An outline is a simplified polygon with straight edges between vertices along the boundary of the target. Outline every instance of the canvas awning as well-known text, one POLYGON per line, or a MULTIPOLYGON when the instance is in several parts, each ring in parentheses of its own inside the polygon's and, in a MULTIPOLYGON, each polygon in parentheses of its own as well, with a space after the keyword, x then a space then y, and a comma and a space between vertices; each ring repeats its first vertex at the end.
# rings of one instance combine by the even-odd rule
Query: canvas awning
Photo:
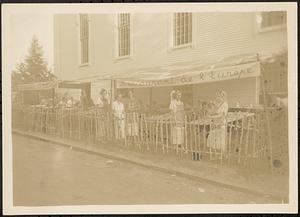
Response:
POLYGON ((287 50, 284 46, 283 48, 271 53, 260 54, 254 53, 248 53, 221 58, 213 62, 203 63, 205 62, 197 61, 181 62, 173 64, 162 66, 140 69, 132 71, 123 71, 123 72, 114 74, 111 78, 117 80, 117 88, 124 88, 152 87, 159 86, 173 86, 191 84, 203 83, 251 77, 256 77, 260 75, 260 71, 261 69, 260 64, 273 62, 278 57, 287 54, 287 50))
POLYGON ((183 62, 161 67, 154 67, 147 69, 137 70, 130 73, 129 72, 117 74, 111 77, 117 80, 117 84, 118 88, 132 88, 145 87, 168 86, 182 85, 191 84, 212 82, 233 79, 237 79, 251 77, 255 77, 260 75, 260 65, 258 61, 257 54, 246 54, 244 55, 232 56, 227 58, 223 58, 211 63, 203 63, 196 61, 183 62))
POLYGON ((24 84, 18 85, 18 90, 21 91, 32 91, 45 90, 49 90, 53 89, 57 87, 57 81, 49 81, 47 82, 37 82, 28 84, 24 84))

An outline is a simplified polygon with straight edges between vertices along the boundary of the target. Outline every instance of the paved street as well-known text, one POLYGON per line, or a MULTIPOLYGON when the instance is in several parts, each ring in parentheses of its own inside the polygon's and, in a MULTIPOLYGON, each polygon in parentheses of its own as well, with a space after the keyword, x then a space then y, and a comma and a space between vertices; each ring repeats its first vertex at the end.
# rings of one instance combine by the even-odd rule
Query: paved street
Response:
POLYGON ((13 134, 13 153, 14 205, 32 206, 47 205, 87 205, 116 204, 170 204, 174 203, 179 204, 185 203, 189 204, 218 203, 272 203, 271 198, 260 197, 239 192, 207 184, 194 181, 131 164, 104 158, 99 156, 89 154, 58 145, 45 142, 13 134))

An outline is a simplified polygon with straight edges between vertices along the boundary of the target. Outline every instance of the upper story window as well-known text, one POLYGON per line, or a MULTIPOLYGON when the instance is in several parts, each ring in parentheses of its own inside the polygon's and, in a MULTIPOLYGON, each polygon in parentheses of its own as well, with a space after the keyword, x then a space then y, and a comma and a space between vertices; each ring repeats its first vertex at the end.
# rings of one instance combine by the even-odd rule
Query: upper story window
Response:
POLYGON ((89 18, 88 14, 80 14, 79 17, 80 35, 80 64, 88 64, 89 62, 89 18))
POLYGON ((175 13, 173 19, 174 19, 173 24, 173 45, 174 47, 192 43, 192 13, 175 13))
POLYGON ((130 14, 128 13, 121 13, 123 14, 118 14, 118 55, 119 57, 128 56, 130 55, 130 14))
POLYGON ((262 31, 276 29, 281 27, 286 26, 287 19, 286 12, 282 11, 271 11, 269 12, 261 12, 257 17, 257 21, 259 24, 259 29, 262 31))

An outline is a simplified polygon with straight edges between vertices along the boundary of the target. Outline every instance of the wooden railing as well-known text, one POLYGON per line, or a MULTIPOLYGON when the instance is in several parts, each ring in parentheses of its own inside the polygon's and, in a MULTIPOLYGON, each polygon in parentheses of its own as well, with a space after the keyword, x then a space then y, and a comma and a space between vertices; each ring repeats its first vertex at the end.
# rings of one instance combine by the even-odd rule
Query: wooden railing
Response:
MULTIPOLYGON (((126 113, 124 121, 124 129, 125 137, 123 141, 126 147, 135 147, 142 151, 160 152, 164 154, 174 154, 180 156, 187 156, 194 160, 207 160, 230 164, 245 165, 253 164, 258 159, 265 159, 267 156, 267 142, 264 121, 265 116, 263 112, 250 113, 248 112, 229 112, 225 123, 220 123, 213 120, 201 117, 194 113, 186 114, 184 120, 180 122, 176 122, 172 119, 170 114, 158 115, 148 115, 141 113, 133 112, 135 113, 126 113), (216 142, 212 145, 208 145, 208 140, 216 142)), ((13 107, 12 118, 12 124, 13 128, 28 131, 40 132, 50 135, 76 140, 93 143, 98 142, 105 142, 108 144, 115 144, 116 136, 117 118, 110 113, 94 109, 87 111, 73 108, 57 109, 42 107, 32 107, 24 106, 22 107, 13 107)))

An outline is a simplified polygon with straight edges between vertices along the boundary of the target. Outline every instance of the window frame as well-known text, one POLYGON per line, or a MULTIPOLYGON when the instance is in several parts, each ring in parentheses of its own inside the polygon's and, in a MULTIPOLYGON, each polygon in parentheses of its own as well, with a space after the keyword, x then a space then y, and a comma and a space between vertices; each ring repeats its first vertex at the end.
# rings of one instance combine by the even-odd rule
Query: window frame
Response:
POLYGON ((128 59, 132 57, 132 14, 130 13, 117 13, 115 16, 115 30, 116 28, 115 35, 115 59, 117 60, 128 59), (121 56, 118 54, 120 54, 119 49, 120 49, 120 45, 119 40, 120 40, 119 35, 120 28, 119 23, 119 16, 123 14, 128 14, 129 16, 129 46, 128 51, 129 49, 129 54, 121 56))
MULTIPOLYGON (((262 16, 262 13, 267 12, 272 12, 270 11, 261 11, 263 12, 259 12, 255 13, 254 19, 256 30, 255 28, 256 33, 262 33, 275 31, 279 31, 284 29, 287 28, 287 23, 283 24, 281 24, 265 27, 261 27, 261 23, 259 23, 257 22, 257 18, 262 16)), ((286 17, 287 16, 287 12, 285 10, 284 12, 286 13, 286 17)), ((282 11, 277 11, 280 12, 282 11)))
POLYGON ((170 45, 171 49, 174 50, 184 48, 192 48, 194 43, 194 35, 195 27, 194 22, 195 24, 194 15, 192 12, 174 12, 176 13, 172 13, 170 17, 171 20, 170 25, 171 36, 170 45), (191 41, 187 43, 176 45, 175 44, 175 28, 174 30, 175 24, 175 15, 179 13, 190 13, 191 15, 191 28, 190 33, 191 41))
POLYGON ((80 14, 78 14, 77 17, 78 35, 78 59, 79 67, 89 66, 91 63, 91 44, 91 18, 90 14, 84 13, 80 14), (81 30, 80 15, 83 15, 81 14, 87 15, 88 25, 88 46, 87 44, 88 53, 87 51, 88 57, 88 61, 84 63, 81 62, 82 55, 81 46, 81 30))

